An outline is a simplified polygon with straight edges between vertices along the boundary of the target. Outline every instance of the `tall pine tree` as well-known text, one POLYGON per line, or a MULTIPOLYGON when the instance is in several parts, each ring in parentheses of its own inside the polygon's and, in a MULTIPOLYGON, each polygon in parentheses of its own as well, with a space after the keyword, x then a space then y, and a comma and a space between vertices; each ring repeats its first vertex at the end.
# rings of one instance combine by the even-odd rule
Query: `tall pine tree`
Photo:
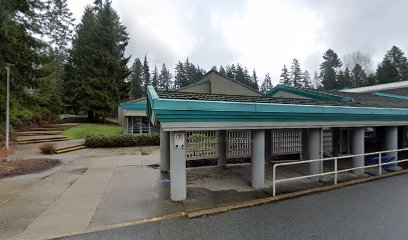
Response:
POLYGON ((281 71, 282 71, 280 77, 280 81, 279 83, 283 85, 290 86, 292 85, 288 70, 286 67, 286 65, 284 65, 281 71))
POLYGON ((303 87, 302 84, 302 70, 301 70, 299 61, 295 58, 294 58, 292 62, 290 74, 290 81, 292 86, 297 87, 303 87))
POLYGON ((142 75, 142 64, 139 58, 136 58, 133 64, 131 69, 130 82, 130 98, 133 99, 137 99, 145 96, 145 94, 142 82, 143 82, 142 75))
POLYGON ((327 89, 336 89, 337 87, 336 76, 336 72, 342 65, 341 61, 338 56, 333 50, 329 49, 324 53, 323 58, 324 61, 320 64, 320 76, 321 82, 324 88, 327 89))
POLYGON ((150 76, 150 72, 149 63, 148 63, 146 55, 144 56, 144 60, 142 68, 143 69, 142 71, 142 75, 143 83, 145 88, 145 92, 147 87, 149 84, 150 86, 151 81, 150 76))
POLYGON ((268 92, 273 88, 272 83, 269 73, 267 73, 261 86, 260 91, 260 92, 264 94, 268 92))
POLYGON ((159 76, 156 64, 154 67, 154 70, 152 76, 152 80, 151 82, 153 87, 156 88, 157 88, 159 80, 159 76))
POLYGON ((166 67, 164 63, 163 63, 160 71, 158 85, 158 89, 160 90, 164 90, 168 91, 171 87, 171 82, 172 76, 168 69, 166 67))

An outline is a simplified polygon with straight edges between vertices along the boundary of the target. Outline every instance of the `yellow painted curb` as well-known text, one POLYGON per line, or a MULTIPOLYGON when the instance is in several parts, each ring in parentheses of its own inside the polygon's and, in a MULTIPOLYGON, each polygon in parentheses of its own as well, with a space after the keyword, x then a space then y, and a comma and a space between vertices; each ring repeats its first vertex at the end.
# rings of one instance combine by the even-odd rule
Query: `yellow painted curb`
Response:
POLYGON ((345 187, 376 180, 397 175, 408 173, 408 169, 400 171, 388 173, 386 174, 368 177, 345 182, 335 185, 331 185, 310 189, 300 191, 291 193, 283 194, 274 197, 270 197, 242 202, 214 208, 208 209, 187 213, 187 218, 195 218, 200 217, 206 215, 211 215, 226 212, 233 210, 251 207, 270 203, 290 199, 295 198, 312 194, 317 193, 324 192, 345 187))

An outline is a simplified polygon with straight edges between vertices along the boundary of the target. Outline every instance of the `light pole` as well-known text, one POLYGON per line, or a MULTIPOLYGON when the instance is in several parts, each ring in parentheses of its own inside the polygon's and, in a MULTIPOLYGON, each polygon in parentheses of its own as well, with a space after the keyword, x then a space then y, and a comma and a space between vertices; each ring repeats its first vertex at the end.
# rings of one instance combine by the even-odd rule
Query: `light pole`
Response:
POLYGON ((7 63, 4 65, 6 66, 7 74, 7 81, 6 92, 7 97, 6 104, 6 122, 5 145, 5 149, 8 150, 9 148, 9 118, 10 112, 9 114, 10 102, 10 68, 15 64, 7 63))

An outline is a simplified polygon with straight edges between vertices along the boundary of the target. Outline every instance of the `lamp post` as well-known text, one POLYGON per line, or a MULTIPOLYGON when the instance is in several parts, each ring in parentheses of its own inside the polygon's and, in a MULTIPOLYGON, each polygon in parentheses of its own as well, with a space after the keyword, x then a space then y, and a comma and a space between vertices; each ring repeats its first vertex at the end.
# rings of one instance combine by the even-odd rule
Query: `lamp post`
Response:
POLYGON ((7 81, 6 92, 7 97, 6 104, 6 124, 5 143, 5 149, 8 150, 9 148, 9 118, 10 112, 9 114, 10 102, 10 68, 15 65, 7 62, 5 65, 7 72, 7 81))

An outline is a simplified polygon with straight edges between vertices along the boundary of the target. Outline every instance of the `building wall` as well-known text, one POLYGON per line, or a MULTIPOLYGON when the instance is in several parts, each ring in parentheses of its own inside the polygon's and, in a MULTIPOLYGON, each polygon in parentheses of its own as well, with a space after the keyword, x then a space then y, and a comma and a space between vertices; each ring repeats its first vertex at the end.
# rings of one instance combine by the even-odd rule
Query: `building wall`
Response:
POLYGON ((253 96, 262 96, 262 94, 253 90, 250 89, 240 84, 225 78, 221 75, 214 73, 210 73, 207 77, 210 79, 211 83, 211 93, 214 94, 236 95, 253 96))
POLYGON ((211 93, 211 85, 209 81, 201 83, 197 83, 191 86, 181 89, 178 90, 178 92, 183 92, 200 93, 204 93, 208 94, 211 93))

